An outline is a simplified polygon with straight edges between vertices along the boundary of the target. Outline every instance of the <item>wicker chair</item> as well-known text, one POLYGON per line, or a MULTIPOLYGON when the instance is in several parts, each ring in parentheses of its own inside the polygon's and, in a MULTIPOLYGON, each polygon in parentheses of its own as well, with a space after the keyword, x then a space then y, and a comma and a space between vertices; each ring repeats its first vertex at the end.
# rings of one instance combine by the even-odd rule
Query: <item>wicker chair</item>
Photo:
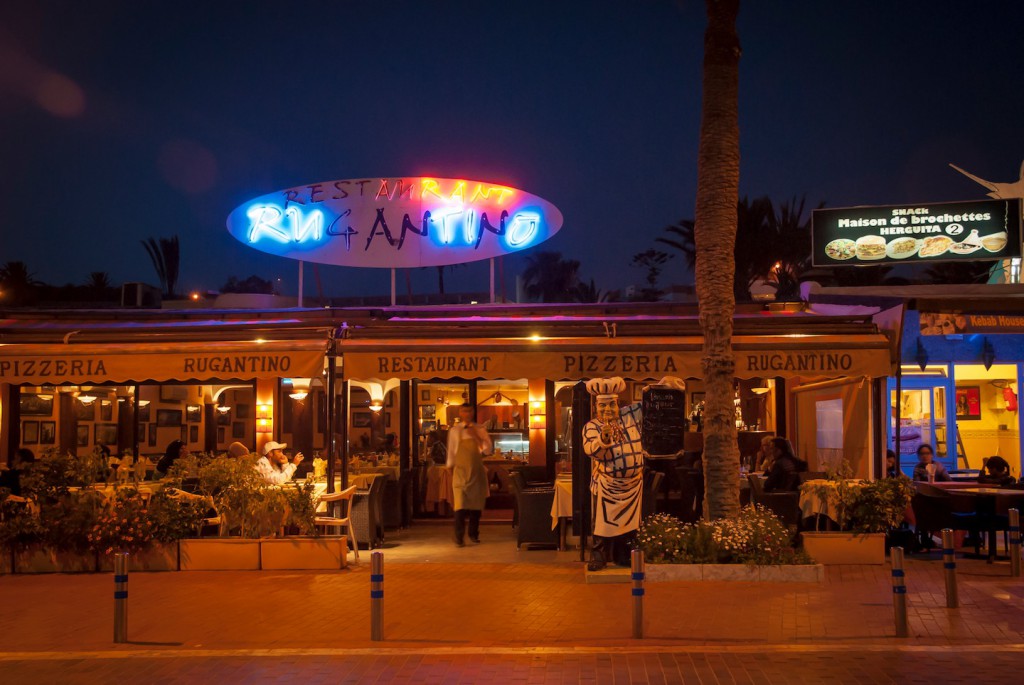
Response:
POLYGON ((345 490, 321 495, 319 501, 337 507, 341 502, 345 503, 345 510, 344 515, 337 511, 330 511, 329 515, 315 516, 314 525, 318 527, 331 528, 344 528, 352 548, 355 562, 359 561, 359 550, 351 518, 353 498, 357 490, 357 486, 353 485, 345 490))
POLYGON ((517 472, 512 474, 511 485, 516 502, 517 522, 517 548, 521 549, 523 545, 553 546, 557 547, 559 543, 559 531, 552 527, 551 510, 554 498, 554 487, 526 487, 523 473, 517 472))
POLYGON ((385 477, 376 477, 371 482, 369 489, 362 491, 357 490, 353 498, 350 516, 354 529, 361 544, 365 543, 370 550, 380 546, 383 542, 383 528, 381 516, 382 500, 385 477))

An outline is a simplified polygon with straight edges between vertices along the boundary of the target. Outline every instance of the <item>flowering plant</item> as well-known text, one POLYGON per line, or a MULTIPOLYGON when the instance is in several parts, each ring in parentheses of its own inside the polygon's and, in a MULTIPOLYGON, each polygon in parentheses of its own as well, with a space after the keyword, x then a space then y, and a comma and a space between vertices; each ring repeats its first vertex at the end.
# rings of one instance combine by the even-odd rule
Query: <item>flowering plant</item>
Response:
POLYGON ((744 507, 737 518, 686 524, 666 514, 658 514, 645 520, 638 534, 636 546, 644 552, 645 559, 653 563, 743 563, 765 565, 810 563, 805 554, 793 548, 788 528, 773 514, 761 506, 744 507))
POLYGON ((100 553, 127 552, 132 553, 140 551, 148 547, 153 539, 154 526, 148 515, 146 503, 136 488, 120 488, 101 511, 87 538, 91 548, 100 553))

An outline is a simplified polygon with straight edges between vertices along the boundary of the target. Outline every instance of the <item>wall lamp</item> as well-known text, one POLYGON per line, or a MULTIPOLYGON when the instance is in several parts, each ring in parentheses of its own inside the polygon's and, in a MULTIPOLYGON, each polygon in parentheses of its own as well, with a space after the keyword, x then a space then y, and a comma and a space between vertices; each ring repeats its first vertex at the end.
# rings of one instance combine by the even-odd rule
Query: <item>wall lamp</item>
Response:
POLYGON ((532 429, 546 429, 546 404, 544 400, 533 400, 529 402, 529 427, 532 429))
POLYGON ((268 404, 257 404, 256 429, 257 433, 268 433, 272 432, 273 417, 272 412, 272 405, 268 404))

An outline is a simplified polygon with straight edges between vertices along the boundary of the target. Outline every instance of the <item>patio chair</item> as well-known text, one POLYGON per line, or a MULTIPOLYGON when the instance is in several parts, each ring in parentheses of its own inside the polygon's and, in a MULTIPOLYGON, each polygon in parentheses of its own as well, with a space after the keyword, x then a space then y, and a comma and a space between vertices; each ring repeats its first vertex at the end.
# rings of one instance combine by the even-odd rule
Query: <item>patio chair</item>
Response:
POLYGON ((353 499, 358 487, 353 485, 344 490, 322 494, 319 498, 317 506, 321 503, 328 503, 328 514, 315 516, 313 524, 317 527, 344 529, 353 551, 355 562, 359 561, 359 550, 351 515, 353 507, 353 499), (339 515, 338 508, 344 503, 344 515, 339 515))
POLYGON ((351 504, 350 516, 354 529, 358 531, 359 539, 366 543, 368 549, 373 549, 382 545, 384 537, 381 517, 382 497, 385 478, 377 477, 372 480, 368 490, 356 491, 351 504))
POLYGON ((650 470, 644 471, 642 499, 641 506, 641 517, 644 519, 655 514, 657 509, 657 497, 664 479, 664 474, 658 471, 650 470))
POLYGON ((703 475, 698 469, 681 466, 675 468, 680 484, 680 502, 678 508, 679 518, 685 522, 696 522, 702 515, 704 491, 704 484, 703 475))
POLYGON ((215 528, 218 536, 223 535, 227 528, 226 517, 219 513, 211 496, 205 496, 188 492, 175 488, 167 488, 166 491, 169 497, 176 500, 181 500, 201 503, 206 504, 208 508, 206 517, 202 519, 196 530, 197 537, 202 537, 204 531, 210 528, 215 528))
POLYGON ((799 529, 801 518, 801 513, 799 505, 799 491, 785 491, 765 492, 762 479, 756 475, 748 475, 751 495, 751 503, 762 506, 776 515, 789 527, 799 529))
POLYGON ((517 549, 521 549, 524 545, 552 546, 557 547, 559 543, 559 530, 552 527, 551 510, 555 494, 554 487, 527 487, 522 473, 517 472, 512 475, 510 486, 515 497, 517 517, 516 523, 517 537, 517 549))
POLYGON ((968 531, 972 534, 976 554, 980 554, 981 533, 984 529, 983 523, 975 512, 974 503, 967 497, 955 495, 925 483, 916 483, 915 487, 916 491, 911 500, 911 505, 915 519, 915 531, 919 536, 921 544, 929 547, 934 546, 932 535, 945 529, 968 531))

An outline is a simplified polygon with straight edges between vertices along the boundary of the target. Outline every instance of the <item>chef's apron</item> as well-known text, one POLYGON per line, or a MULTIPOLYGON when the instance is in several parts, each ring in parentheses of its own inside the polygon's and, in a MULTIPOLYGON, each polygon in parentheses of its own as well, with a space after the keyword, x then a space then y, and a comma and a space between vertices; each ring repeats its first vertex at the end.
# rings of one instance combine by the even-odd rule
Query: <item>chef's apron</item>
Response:
POLYGON ((459 441, 457 451, 454 458, 453 477, 454 509, 483 510, 488 493, 487 475, 482 460, 477 441, 471 438, 465 438, 459 441))
POLYGON ((641 521, 641 507, 643 484, 643 473, 630 477, 612 477, 601 471, 596 471, 593 478, 594 496, 594 534, 601 537, 613 537, 631 532, 638 529, 641 521))

